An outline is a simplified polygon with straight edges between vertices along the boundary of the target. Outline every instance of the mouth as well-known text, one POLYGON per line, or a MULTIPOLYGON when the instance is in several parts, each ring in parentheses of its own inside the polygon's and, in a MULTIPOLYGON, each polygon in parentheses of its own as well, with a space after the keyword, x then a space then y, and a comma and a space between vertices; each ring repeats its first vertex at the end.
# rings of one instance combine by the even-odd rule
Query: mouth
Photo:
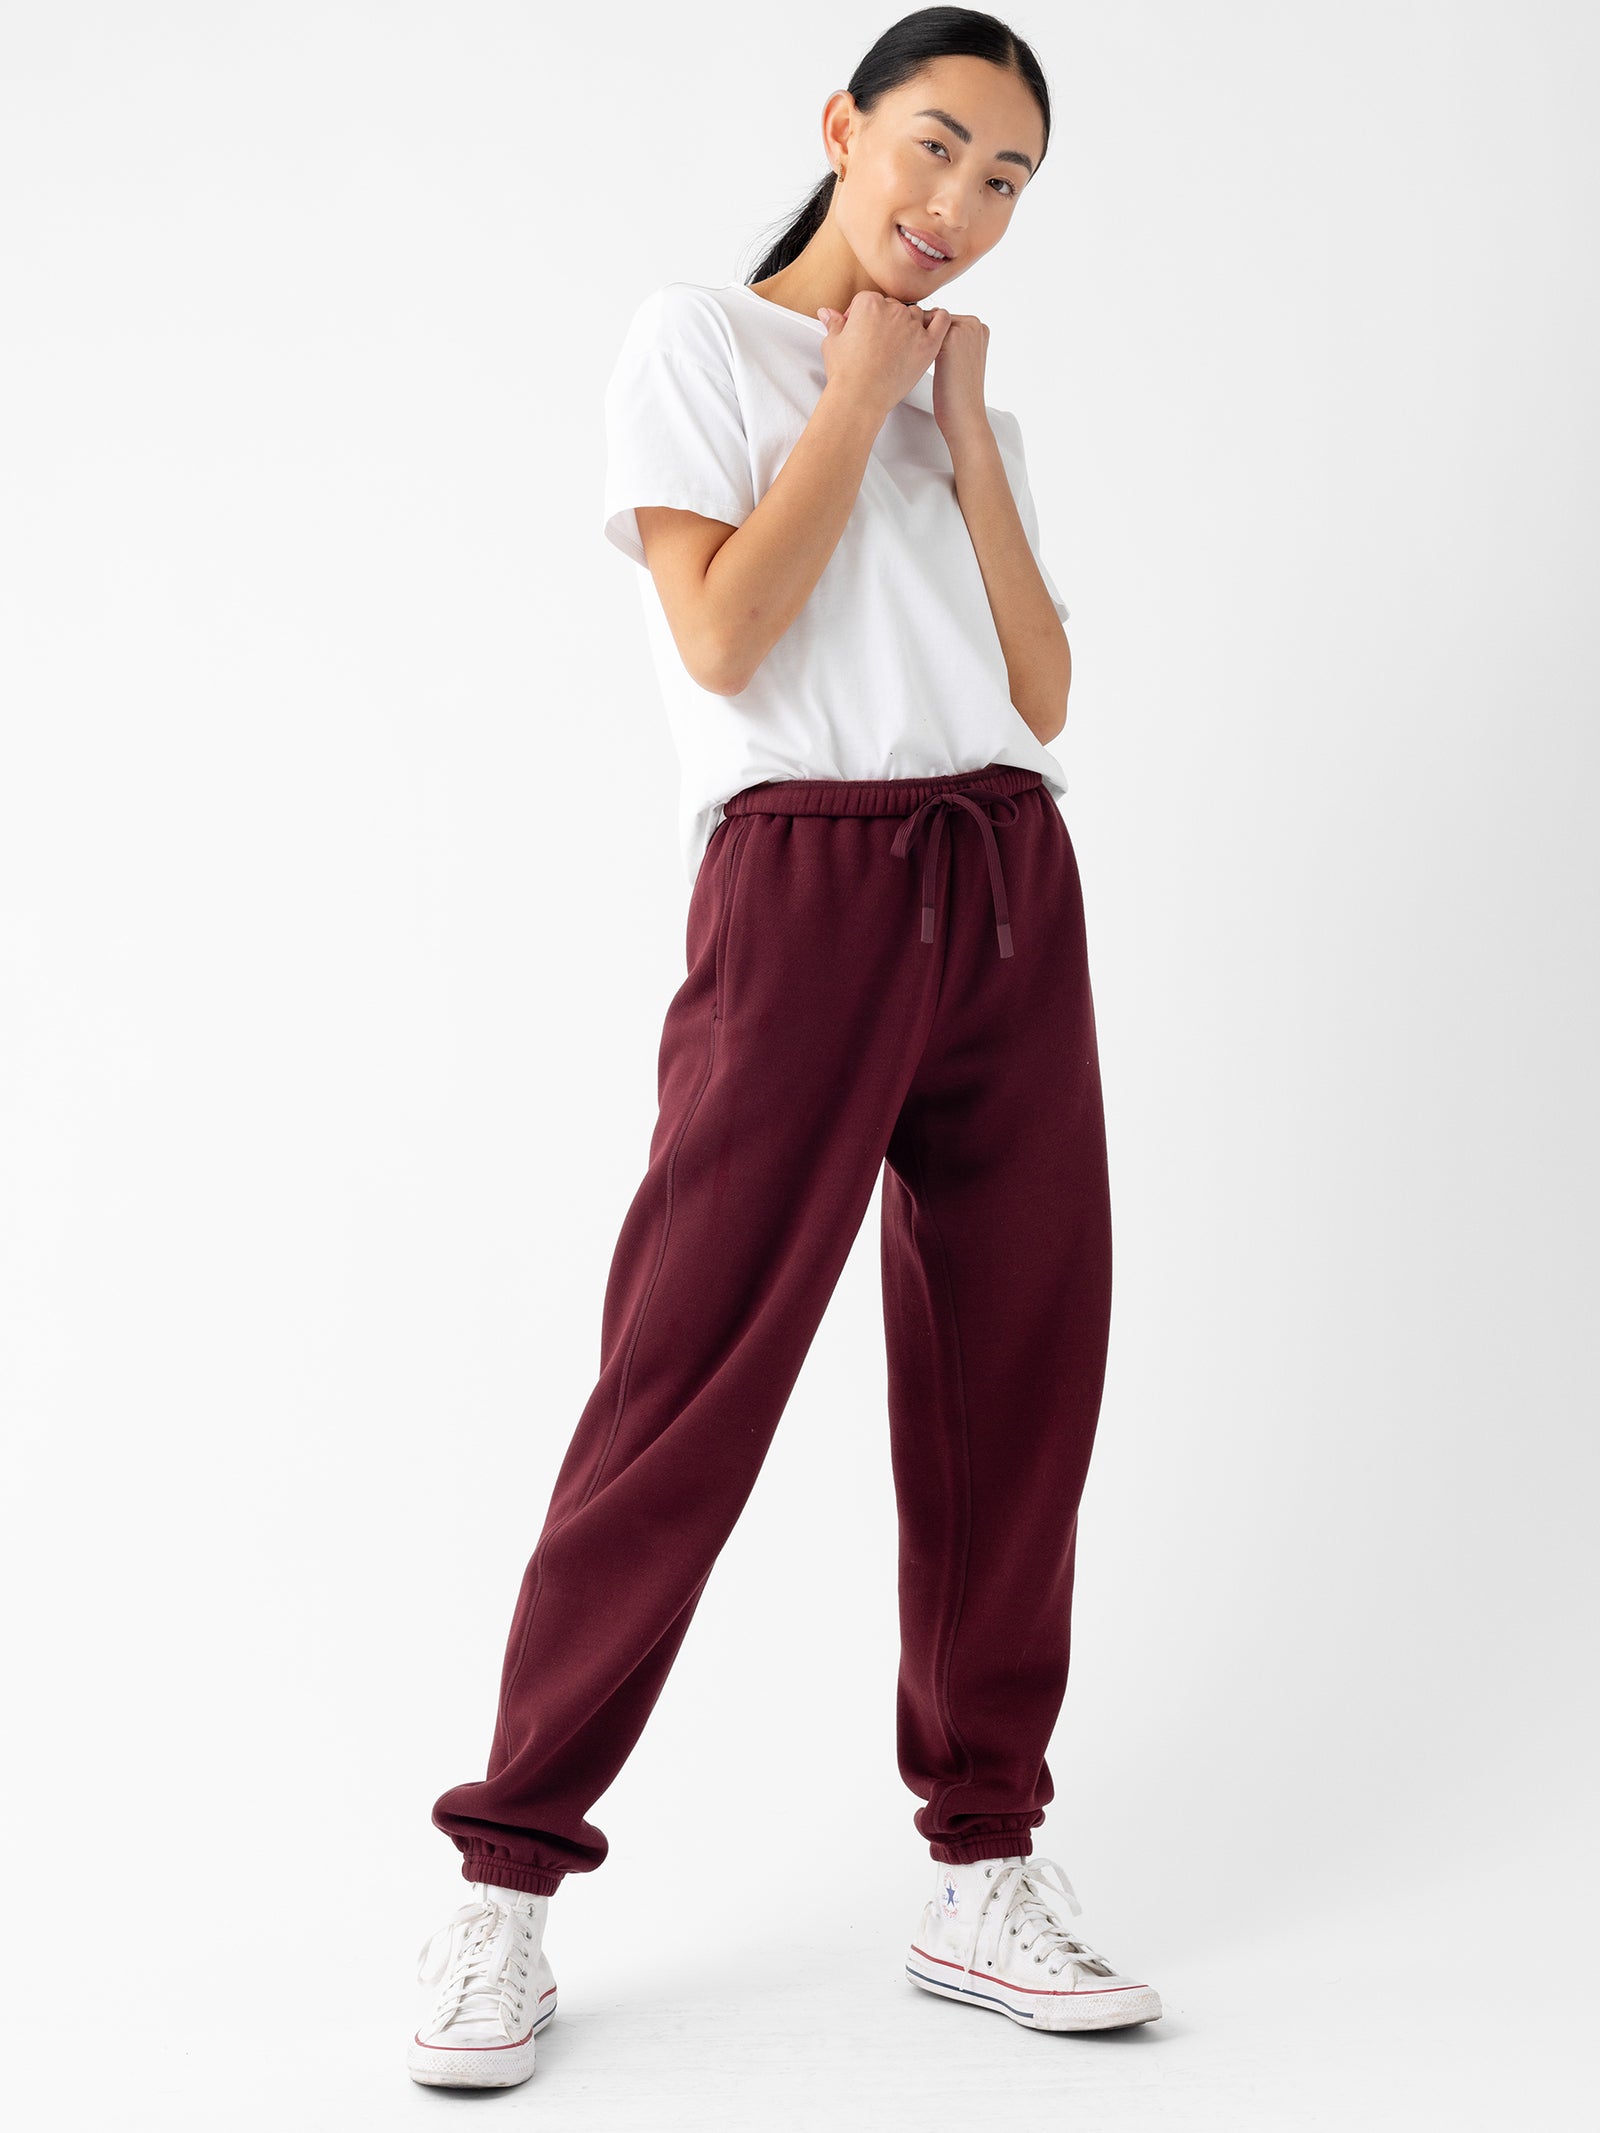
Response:
POLYGON ((905 250, 924 270, 931 271, 944 264, 950 263, 954 255, 942 247, 931 233, 896 224, 896 232, 905 250))

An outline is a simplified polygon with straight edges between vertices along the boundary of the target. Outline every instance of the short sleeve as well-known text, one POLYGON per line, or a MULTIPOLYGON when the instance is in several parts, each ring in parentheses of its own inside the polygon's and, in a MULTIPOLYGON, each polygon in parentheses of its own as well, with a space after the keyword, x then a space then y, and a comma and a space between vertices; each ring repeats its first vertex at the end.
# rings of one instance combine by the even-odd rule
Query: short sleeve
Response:
POLYGON ((711 301, 686 284, 668 284, 645 299, 631 318, 605 390, 606 467, 604 485, 604 532, 611 542, 640 565, 647 564, 635 514, 637 506, 670 506, 739 526, 755 504, 746 430, 723 336, 706 307, 711 301))
POLYGON ((1015 415, 1006 411, 990 409, 991 421, 1032 553, 1060 619, 1064 622, 1069 618, 1069 610, 1042 554, 1037 512, 1028 479, 1020 422, 1015 415))

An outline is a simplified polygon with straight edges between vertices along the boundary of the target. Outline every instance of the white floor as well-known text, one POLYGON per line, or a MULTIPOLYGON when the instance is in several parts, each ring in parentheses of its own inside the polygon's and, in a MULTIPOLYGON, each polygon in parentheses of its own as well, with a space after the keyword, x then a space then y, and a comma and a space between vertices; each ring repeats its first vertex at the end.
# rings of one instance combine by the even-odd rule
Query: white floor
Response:
MULTIPOLYGON (((122 2077, 76 2095, 71 2124, 343 2133, 426 2125, 462 2109, 524 2116, 574 2133, 790 2126, 834 2133, 1068 2127, 1091 2133, 1260 2128, 1465 2129, 1531 2122, 1552 2133, 1592 2122, 1593 2082, 1581 2079, 1580 2040, 1592 2026, 1591 1883, 1581 1882, 1567 1842, 1545 1832, 1436 1886, 1350 1888, 1348 1903, 1327 1915, 1282 1918, 1267 1932, 1220 1912, 1211 1924, 1180 1913, 1114 1939, 1085 1911, 1080 1925, 1118 1964, 1158 1985, 1167 2011, 1159 2023, 1095 2037, 1048 2036, 916 1990, 901 1967, 915 1912, 901 1900, 901 1861, 840 1887, 838 1915, 819 1913, 809 1884, 785 1920, 782 1860, 736 1854, 695 1878, 628 1877, 625 1862, 605 1869, 612 1886, 563 1891, 546 1935, 561 1998, 529 2083, 488 2097, 419 2089, 403 2071, 415 1951, 438 1918, 367 1915, 353 1896, 343 1928, 323 1936, 321 1976, 299 1976, 289 1948, 249 2005, 216 2023, 227 1963, 212 1920, 191 1977, 170 1979, 165 2035, 129 2018, 122 2077), (686 1936, 681 1907, 693 1898, 697 1930, 686 1936)), ((441 1914, 467 1893, 445 1877, 441 1914)))

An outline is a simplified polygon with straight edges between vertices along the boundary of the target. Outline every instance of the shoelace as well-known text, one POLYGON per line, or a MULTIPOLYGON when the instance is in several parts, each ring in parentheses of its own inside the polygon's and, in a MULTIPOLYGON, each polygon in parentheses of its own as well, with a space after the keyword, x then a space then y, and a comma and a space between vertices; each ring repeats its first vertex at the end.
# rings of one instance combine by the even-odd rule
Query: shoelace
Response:
POLYGON ((990 1913, 997 1913, 996 1950, 1005 1931, 1018 1935, 1028 1923, 1035 1927, 1031 1938, 1021 1941, 1021 1948, 1030 1950, 1042 1940, 1047 1954, 1034 1954, 1035 1962, 1045 1962, 1048 1954, 1060 1954, 1063 1960, 1049 1967, 1049 1975, 1057 1975, 1070 1961, 1094 1975, 1114 1976, 1114 1969, 1089 1943, 1070 1932, 1057 1915, 1046 1874, 1053 1872, 1073 1916, 1081 1915, 1082 1908, 1062 1867, 1054 1860, 1031 1856, 992 1875, 992 1884, 981 1905, 961 1983, 964 1991, 975 1963, 979 1941, 990 1913))
POLYGON ((515 2036, 521 2017, 522 1995, 507 1974, 516 1971, 527 1986, 528 1970, 524 1959, 532 1934, 526 1923, 486 1897, 466 1903, 423 1944, 418 1961, 418 1983, 432 1987, 449 1975, 436 2002, 429 2027, 435 2030, 458 2018, 478 2016, 501 2021, 508 2037, 515 2036), (453 1966, 449 1956, 457 1928, 466 1928, 460 1951, 453 1966), (445 1946, 436 1968, 429 1970, 430 1953, 442 1938, 445 1946), (513 1928, 511 1937, 497 1955, 496 1949, 509 1917, 513 1928))

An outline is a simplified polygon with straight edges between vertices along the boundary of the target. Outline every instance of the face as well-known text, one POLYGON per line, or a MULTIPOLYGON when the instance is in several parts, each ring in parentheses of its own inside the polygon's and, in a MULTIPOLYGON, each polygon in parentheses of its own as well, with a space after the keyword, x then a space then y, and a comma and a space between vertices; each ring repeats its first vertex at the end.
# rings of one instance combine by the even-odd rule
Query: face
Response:
POLYGON ((835 170, 843 162, 845 179, 836 185, 828 213, 861 266, 883 293, 910 304, 937 303, 939 291, 995 246, 1007 231, 1016 206, 1044 152, 1044 120, 1032 92, 1017 74, 964 55, 931 61, 910 82, 881 98, 871 113, 860 112, 845 90, 830 98, 824 114, 825 147, 835 170), (917 247, 916 238, 945 256, 939 260, 917 247))

